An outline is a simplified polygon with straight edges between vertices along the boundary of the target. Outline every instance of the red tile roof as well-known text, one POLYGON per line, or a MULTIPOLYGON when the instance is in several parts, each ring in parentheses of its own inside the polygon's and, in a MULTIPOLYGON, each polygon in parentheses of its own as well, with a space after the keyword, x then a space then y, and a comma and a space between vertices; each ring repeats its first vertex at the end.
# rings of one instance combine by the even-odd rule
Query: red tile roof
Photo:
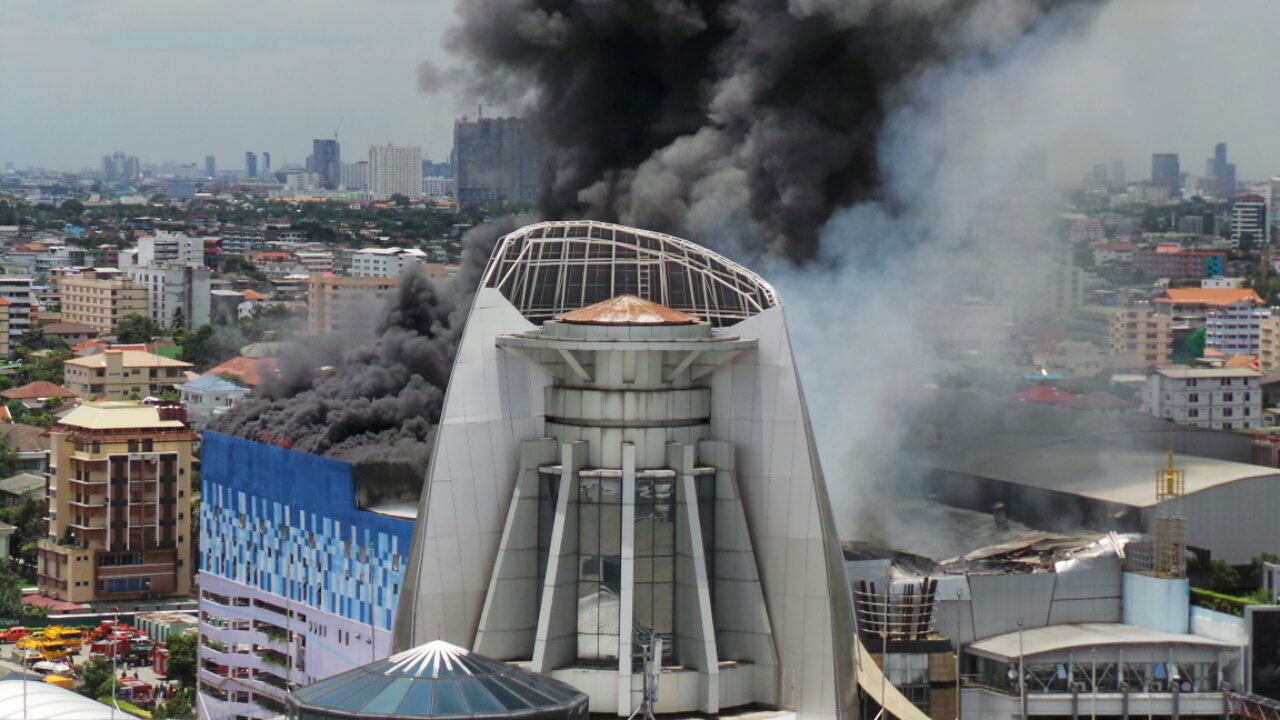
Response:
POLYGON ((1011 395, 1008 399, 1012 402, 1024 402, 1044 404, 1071 403, 1080 400, 1078 396, 1058 390, 1047 385, 1038 383, 1032 388, 1011 395))
POLYGON ((205 372, 204 375, 218 376, 225 374, 232 374, 242 379, 247 386, 252 387, 258 386, 268 377, 274 374, 277 368, 277 357, 253 358, 237 356, 205 372))
POLYGON ((1159 304, 1200 304, 1214 306, 1227 306, 1242 302, 1246 302, 1259 305, 1263 303, 1262 299, 1253 289, 1219 288, 1206 289, 1202 288, 1171 288, 1166 290, 1164 296, 1155 300, 1159 304))
POLYGON ((35 381, 22 386, 0 392, 0 397, 10 400, 44 399, 53 397, 70 398, 78 397, 75 393, 63 387, 47 381, 35 381))

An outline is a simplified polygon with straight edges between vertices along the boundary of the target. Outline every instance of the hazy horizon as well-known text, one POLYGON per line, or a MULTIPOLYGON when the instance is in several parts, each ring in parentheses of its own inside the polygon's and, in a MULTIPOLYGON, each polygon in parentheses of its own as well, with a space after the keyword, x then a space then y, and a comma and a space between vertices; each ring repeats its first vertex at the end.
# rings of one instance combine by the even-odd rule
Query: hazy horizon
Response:
MULTIPOLYGON (((202 163, 211 154, 223 170, 243 169, 245 151, 271 152, 273 168, 305 161, 314 138, 331 138, 338 125, 344 160, 364 158, 370 144, 420 145, 427 160, 447 159, 455 117, 476 115, 477 101, 445 92, 429 96, 418 89, 417 67, 424 60, 446 69, 452 62, 441 43, 454 18, 452 0, 385 0, 368 12, 344 2, 287 0, 266 4, 235 0, 214 4, 154 4, 136 0, 89 4, 63 0, 7 0, 0 15, 0 95, 9 111, 0 115, 0 162, 70 171, 97 166, 102 156, 118 150, 149 163, 202 163)), ((1094 163, 1123 158, 1129 179, 1148 177, 1152 152, 1178 152, 1183 171, 1199 175, 1216 142, 1227 141, 1241 180, 1280 176, 1280 137, 1271 128, 1280 100, 1280 88, 1264 79, 1270 29, 1280 23, 1280 4, 1266 2, 1164 4, 1145 0, 1112 3, 1100 13, 1092 34, 1111 56, 1094 58, 1080 69, 1080 96, 1061 99, 1067 104, 1090 102, 1090 95, 1100 93, 1096 122, 1058 138, 1050 148, 1050 173, 1057 180, 1075 180, 1094 163)), ((505 114, 505 108, 486 108, 486 114, 505 114)))

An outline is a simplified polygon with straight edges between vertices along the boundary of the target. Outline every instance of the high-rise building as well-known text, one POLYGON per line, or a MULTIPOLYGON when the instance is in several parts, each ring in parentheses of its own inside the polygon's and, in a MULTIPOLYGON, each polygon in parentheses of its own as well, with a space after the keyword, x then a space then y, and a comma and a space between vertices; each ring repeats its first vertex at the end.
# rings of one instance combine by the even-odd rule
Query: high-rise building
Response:
POLYGON ((1112 184, 1119 185, 1123 185, 1126 180, 1125 164, 1123 160, 1113 160, 1110 164, 1110 169, 1109 180, 1112 184))
POLYGON ((245 154, 245 173, 247 178, 256 178, 258 174, 257 155, 251 151, 247 151, 245 154))
POLYGON ((343 334, 353 337, 374 332, 368 320, 383 303, 388 294, 394 291, 399 282, 398 277, 347 277, 335 276, 330 273, 311 274, 308 284, 308 327, 312 334, 343 334))
POLYGON ((369 186, 368 179, 369 162, 365 160, 352 163, 342 163, 339 184, 341 188, 350 191, 360 191, 367 190, 369 186))
POLYGON ((1206 174, 1217 181, 1217 189, 1226 193, 1230 193, 1236 190, 1236 168, 1235 164, 1227 162, 1227 144, 1220 142, 1215 145, 1214 156, 1206 161, 1206 174))
POLYGON ((216 160, 214 156, 205 156, 205 176, 209 178, 216 178, 216 160))
POLYGON ((339 186, 341 174, 340 145, 336 139, 314 139, 311 171, 320 175, 322 179, 322 188, 327 189, 335 189, 339 186))
POLYGON ((262 154, 262 176, 267 179, 271 179, 271 157, 269 152, 263 151, 262 154))
POLYGON ((454 137, 456 192, 460 202, 504 201, 509 202, 536 201, 539 193, 544 155, 544 145, 535 135, 533 123, 520 118, 481 118, 475 121, 460 120, 455 123, 454 137))
POLYGON ((289 687, 301 687, 389 655, 393 614, 403 577, 413 525, 412 504, 395 496, 402 489, 415 494, 422 481, 416 471, 394 479, 381 464, 370 475, 342 461, 205 431, 201 448, 200 559, 201 667, 199 682, 202 707, 210 718, 273 717, 281 714, 289 687))
POLYGON ((135 283, 117 269, 91 269, 76 275, 67 275, 60 280, 62 319, 67 322, 74 322, 88 325, 105 334, 112 333, 124 317, 135 314, 144 316, 148 315, 147 288, 135 283))
POLYGON ((734 262, 680 238, 606 223, 564 220, 527 226, 499 240, 481 282, 459 347, 418 512, 395 628, 395 651, 438 639, 554 677, 590 695, 591 712, 626 717, 639 705, 642 647, 661 641, 662 712, 716 715, 723 710, 761 705, 785 710, 801 720, 851 718, 856 714, 854 654, 860 652, 839 541, 778 294, 764 279, 734 262))
POLYGON ((1236 199, 1232 209, 1231 224, 1231 240, 1233 248, 1249 247, 1251 249, 1257 249, 1268 243, 1270 238, 1270 224, 1268 220, 1268 200, 1260 195, 1251 194, 1242 196, 1236 199))
POLYGON ((169 329, 184 328, 190 330, 209 323, 211 318, 211 278, 209 269, 200 265, 189 265, 168 264, 130 268, 125 271, 134 282, 146 288, 149 317, 163 328, 169 329))
POLYGON ((411 199, 421 198, 421 150, 419 146, 399 147, 388 144, 371 146, 369 150, 368 171, 369 189, 375 199, 387 199, 396 194, 403 195, 411 199))
POLYGON ((32 278, 28 277, 6 276, 0 276, 0 298, 8 302, 8 338, 11 345, 19 345, 22 336, 32 328, 31 318, 32 308, 35 303, 32 278))
POLYGON ((130 402, 87 402, 69 413, 50 429, 49 506, 47 536, 39 540, 37 584, 42 595, 77 603, 100 601, 138 600, 189 595, 195 569, 191 563, 192 444, 197 438, 184 422, 182 408, 148 406, 130 402))
POLYGON ((1181 182, 1181 174, 1178 153, 1157 153, 1152 155, 1151 181, 1168 186, 1171 197, 1176 197, 1180 194, 1181 182))

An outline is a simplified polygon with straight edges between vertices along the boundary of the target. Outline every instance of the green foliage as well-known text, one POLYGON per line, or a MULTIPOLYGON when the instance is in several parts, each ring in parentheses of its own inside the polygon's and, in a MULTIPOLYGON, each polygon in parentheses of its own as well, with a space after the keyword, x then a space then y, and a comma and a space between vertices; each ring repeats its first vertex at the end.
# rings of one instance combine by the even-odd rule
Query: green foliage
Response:
POLYGON ((159 704, 152 713, 152 717, 161 720, 183 720, 192 719, 197 717, 190 702, 185 697, 178 695, 159 704))
POLYGON ((179 330, 174 339, 182 349, 178 359, 193 364, 197 372, 201 372, 218 363, 220 353, 213 329, 210 325, 203 325, 193 331, 179 330))
MULTIPOLYGON (((116 699, 114 702, 116 707, 121 710, 134 716, 146 719, 154 718, 151 713, 125 700, 116 699)), ((104 685, 105 690, 97 700, 102 703, 110 706, 113 702, 111 695, 111 690, 109 685, 104 685)))
POLYGON ((82 214, 85 208, 82 202, 73 198, 71 198, 66 200, 59 206, 61 210, 77 215, 82 214))
POLYGON ((257 281, 264 282, 268 280, 266 274, 251 262, 244 258, 239 256, 224 256, 221 260, 220 269, 226 273, 236 275, 246 275, 257 281))
POLYGON ((138 314, 130 314, 122 318, 116 328, 114 333, 119 343, 126 344, 151 342, 154 338, 164 334, 164 329, 148 317, 138 314))
POLYGON ((1206 589, 1192 587, 1190 591, 1190 599, 1192 605, 1241 617, 1244 615, 1244 607, 1250 603, 1247 599, 1221 593, 1214 592, 1206 589))
POLYGON ((9 618, 18 618, 26 616, 25 608, 30 607, 21 602, 21 591, 25 584, 19 576, 14 572, 9 561, 5 559, 0 565, 0 617, 9 618))
POLYGON ((108 689, 106 695, 110 695, 110 685, 106 684, 112 680, 112 662, 107 658, 99 656, 91 658, 87 661, 79 665, 77 670, 84 682, 79 692, 88 697, 96 697, 100 694, 98 690, 105 685, 108 689))
POLYGON ((166 667, 169 678, 189 687, 194 687, 196 682, 197 652, 198 638, 196 634, 188 632, 180 635, 170 635, 167 642, 169 655, 166 667))
POLYGON ((1210 567, 1209 589, 1219 593, 1229 593, 1234 592, 1242 586, 1240 572, 1233 566, 1221 560, 1211 560, 1210 567))
POLYGON ((38 541, 46 536, 45 513, 44 499, 27 496, 14 506, 0 508, 0 519, 15 526, 15 531, 10 537, 10 556, 30 568, 36 568, 38 541))
POLYGON ((1205 344, 1205 328, 1200 328, 1195 330, 1188 335, 1186 345, 1187 348, 1185 357, 1179 361, 1195 360, 1204 356, 1205 344))

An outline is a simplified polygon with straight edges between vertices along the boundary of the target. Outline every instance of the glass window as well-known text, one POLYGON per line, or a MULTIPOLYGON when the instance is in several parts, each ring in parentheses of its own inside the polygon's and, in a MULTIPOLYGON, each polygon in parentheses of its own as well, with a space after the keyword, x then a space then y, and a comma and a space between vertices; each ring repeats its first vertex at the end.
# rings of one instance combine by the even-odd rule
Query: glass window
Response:
POLYGON ((578 597, 578 658, 584 662, 616 660, 618 656, 619 612, 619 590, 621 582, 621 480, 614 478, 579 478, 578 529, 579 536, 578 597))

